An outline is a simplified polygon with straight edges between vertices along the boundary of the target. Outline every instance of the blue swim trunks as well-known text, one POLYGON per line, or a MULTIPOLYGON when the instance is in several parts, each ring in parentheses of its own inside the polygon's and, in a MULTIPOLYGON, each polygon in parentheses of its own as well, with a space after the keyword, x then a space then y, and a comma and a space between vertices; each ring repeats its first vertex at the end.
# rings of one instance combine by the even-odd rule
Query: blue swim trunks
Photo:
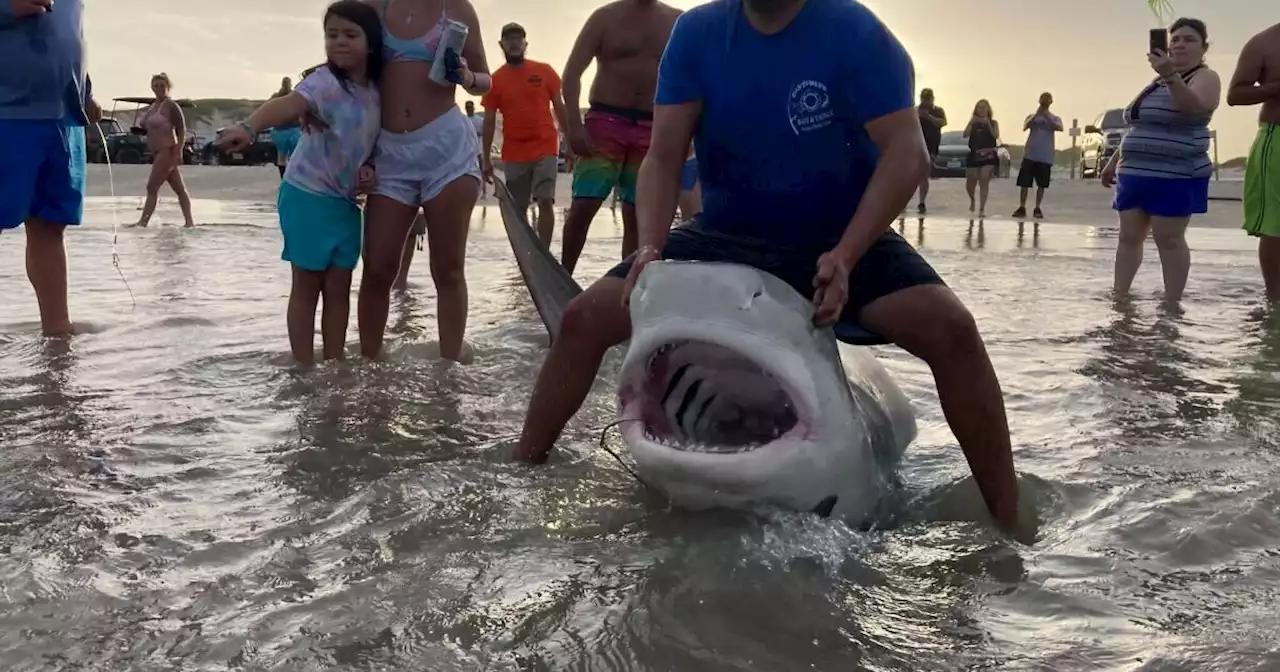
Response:
POLYGON ((16 228, 30 218, 36 218, 51 224, 79 225, 82 219, 86 178, 85 130, 81 125, 60 120, 22 120, 0 119, 0 142, 4 157, 0 162, 0 230, 16 228))
POLYGON ((1188 217, 1194 214, 1203 214, 1208 212, 1208 190, 1209 178, 1165 178, 1125 174, 1117 175, 1113 210, 1122 211, 1136 209, 1154 216, 1172 218, 1188 217))
POLYGON ((681 186, 681 191, 691 191, 697 183, 698 175, 698 166, 696 157, 692 157, 687 160, 682 169, 681 186))
POLYGON ((284 241, 282 259, 304 270, 319 272, 334 267, 350 270, 355 268, 360 257, 362 238, 362 213, 359 207, 348 199, 319 195, 303 190, 285 181, 280 184, 277 205, 284 241))

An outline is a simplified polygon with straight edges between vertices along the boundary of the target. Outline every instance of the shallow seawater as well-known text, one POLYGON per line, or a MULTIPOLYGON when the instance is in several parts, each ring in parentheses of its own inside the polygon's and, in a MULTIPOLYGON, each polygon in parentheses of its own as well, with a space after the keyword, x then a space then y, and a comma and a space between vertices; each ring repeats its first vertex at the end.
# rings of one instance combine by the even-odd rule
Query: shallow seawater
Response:
MULTIPOLYGON (((805 515, 693 513, 669 510, 597 445, 598 429, 612 420, 615 353, 551 465, 534 470, 507 460, 547 340, 520 280, 495 207, 476 211, 470 255, 472 365, 457 366, 433 359, 434 300, 424 255, 415 262, 410 293, 393 306, 388 360, 297 370, 289 365, 283 315, 288 278, 270 205, 196 203, 201 229, 122 230, 117 249, 137 306, 111 265, 111 201, 94 201, 85 227, 69 234, 74 316, 87 332, 69 341, 43 341, 22 267, 21 231, 0 238, 0 667, 19 670, 964 670, 1275 670, 1280 661, 1280 321, 1263 313, 1252 242, 1237 231, 1191 231, 1195 265, 1183 314, 1160 310, 1155 248, 1137 282, 1138 301, 1117 308, 1108 296, 1115 228, 937 220, 900 225, 977 314, 1005 390, 1023 489, 1042 522, 1038 544, 1021 546, 990 533, 960 452, 941 414, 928 369, 896 348, 878 352, 916 405, 921 431, 901 470, 907 490, 889 527, 864 531, 805 515)), ((604 211, 577 275, 594 278, 616 257, 621 227, 604 211)), ((136 217, 134 200, 120 200, 122 222, 136 217)), ((167 202, 157 219, 180 221, 167 202)))

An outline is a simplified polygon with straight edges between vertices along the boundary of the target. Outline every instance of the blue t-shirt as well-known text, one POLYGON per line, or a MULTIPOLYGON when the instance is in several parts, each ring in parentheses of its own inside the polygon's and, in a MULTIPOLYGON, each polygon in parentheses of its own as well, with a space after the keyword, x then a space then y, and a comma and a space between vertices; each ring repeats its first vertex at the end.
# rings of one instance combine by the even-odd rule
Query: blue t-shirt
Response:
POLYGON ((660 106, 702 101, 702 113, 694 138, 702 191, 704 223, 713 230, 795 246, 829 244, 838 240, 850 222, 878 161, 878 152, 865 130, 866 122, 914 106, 914 66, 902 45, 869 9, 854 0, 809 0, 788 27, 773 36, 760 33, 747 20, 740 0, 716 0, 683 13, 675 25, 661 63, 655 101, 660 106))
POLYGON ((11 1, 0 0, 0 119, 45 120, 66 120, 77 125, 86 123, 82 107, 88 93, 83 58, 82 0, 58 0, 55 10, 19 19, 14 16, 11 1))

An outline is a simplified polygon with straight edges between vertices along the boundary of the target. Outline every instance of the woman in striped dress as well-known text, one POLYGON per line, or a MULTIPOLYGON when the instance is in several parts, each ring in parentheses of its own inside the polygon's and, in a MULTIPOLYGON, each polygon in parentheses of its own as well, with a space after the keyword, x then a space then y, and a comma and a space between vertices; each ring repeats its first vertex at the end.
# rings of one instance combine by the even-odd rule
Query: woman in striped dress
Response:
POLYGON ((1168 53, 1158 52, 1147 56, 1158 77, 1138 94, 1125 110, 1125 118, 1130 127, 1118 151, 1101 173, 1102 184, 1116 187, 1113 208, 1119 212, 1120 228, 1114 271, 1114 290, 1117 297, 1126 296, 1143 258, 1143 246, 1148 233, 1153 233, 1162 265, 1166 302, 1179 303, 1189 274, 1190 254, 1184 235, 1191 215, 1207 213, 1208 182, 1214 168, 1208 152, 1210 140, 1209 123, 1221 100, 1221 82, 1218 74, 1206 66, 1203 60, 1208 47, 1206 24, 1196 19, 1181 18, 1170 26, 1168 53))

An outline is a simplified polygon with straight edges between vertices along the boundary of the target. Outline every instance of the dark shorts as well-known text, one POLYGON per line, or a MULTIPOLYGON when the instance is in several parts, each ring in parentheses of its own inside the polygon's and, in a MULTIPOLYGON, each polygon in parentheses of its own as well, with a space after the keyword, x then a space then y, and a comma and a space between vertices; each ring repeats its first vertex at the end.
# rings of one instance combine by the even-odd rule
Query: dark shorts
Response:
POLYGON ((990 153, 974 151, 970 151, 966 160, 966 167, 971 168, 978 168, 986 166, 999 166, 999 155, 992 149, 990 153))
POLYGON ((1183 179, 1140 176, 1121 173, 1117 177, 1113 207, 1118 212, 1135 209, 1158 217, 1178 218, 1207 213, 1209 177, 1201 178, 1183 179))
MULTIPOLYGON (((709 229, 699 219, 672 229, 663 254, 663 259, 736 263, 753 267, 778 277, 809 299, 813 294, 812 280, 817 269, 817 259, 830 248, 789 248, 765 241, 728 235, 709 229)), ((887 231, 865 254, 851 272, 848 299, 839 323, 835 328, 837 339, 855 345, 881 345, 889 341, 858 326, 858 316, 863 308, 880 298, 914 286, 946 284, 924 258, 897 232, 887 231)), ((625 278, 632 266, 630 256, 606 273, 608 277, 625 278)))
POLYGON ((1048 188, 1051 180, 1052 164, 1034 161, 1024 158, 1020 166, 1016 183, 1018 187, 1027 188, 1034 186, 1043 189, 1048 188))

